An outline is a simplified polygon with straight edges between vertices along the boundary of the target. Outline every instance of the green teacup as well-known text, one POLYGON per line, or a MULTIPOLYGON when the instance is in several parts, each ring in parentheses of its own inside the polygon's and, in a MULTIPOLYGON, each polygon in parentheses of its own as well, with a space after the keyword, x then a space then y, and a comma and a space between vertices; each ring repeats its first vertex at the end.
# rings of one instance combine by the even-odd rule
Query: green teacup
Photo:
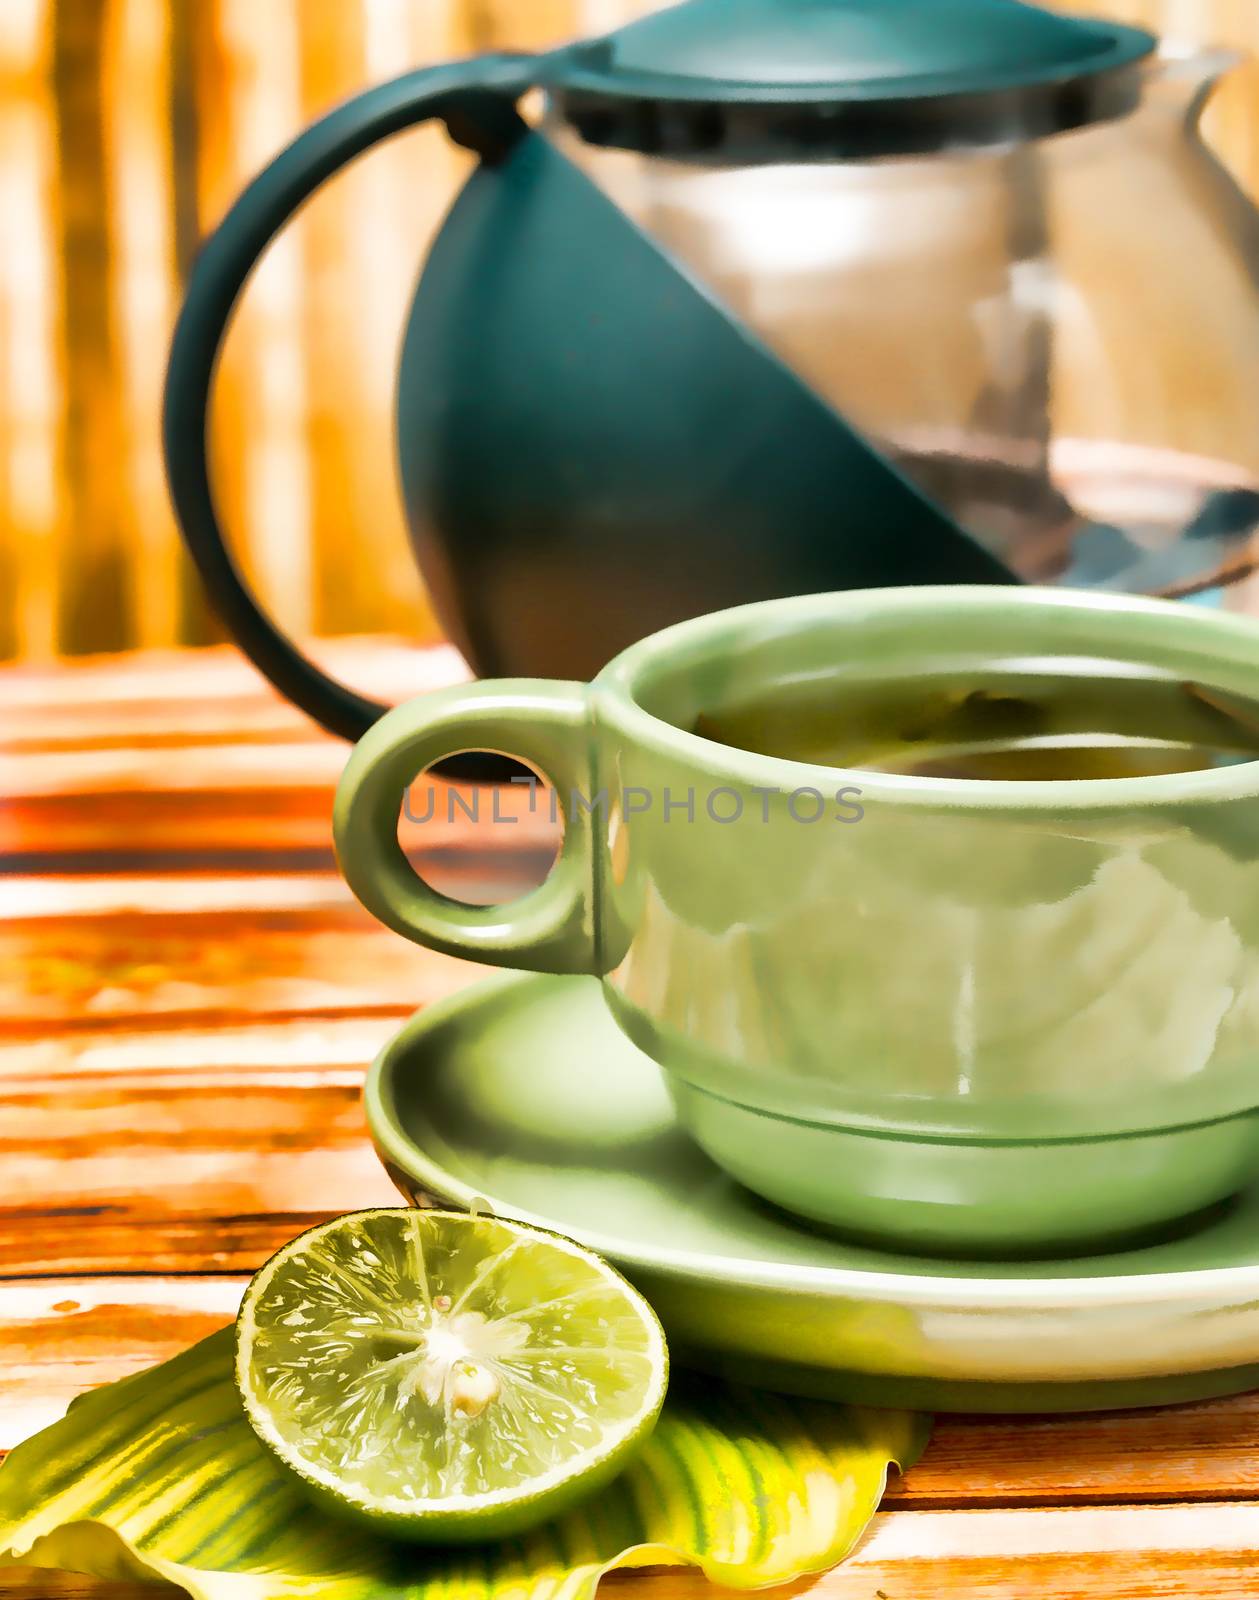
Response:
POLYGON ((681 624, 626 650, 590 684, 504 679, 428 695, 391 712, 355 748, 337 795, 335 840, 352 890, 387 925, 425 945, 496 964, 602 975, 607 1004, 623 1030, 664 1068, 682 1120, 715 1161, 756 1192, 808 1218, 921 1250, 1065 1249, 1098 1246, 1189 1214, 1237 1191, 1259 1164, 1259 680, 1259 626, 1182 605, 1056 590, 918 587, 814 596, 755 605, 681 624), (472 748, 520 756, 556 785, 566 822, 562 852, 545 884, 512 904, 472 908, 445 899, 416 878, 396 839, 403 790, 431 763, 472 748), (1007 742, 984 746, 986 722, 1007 742))

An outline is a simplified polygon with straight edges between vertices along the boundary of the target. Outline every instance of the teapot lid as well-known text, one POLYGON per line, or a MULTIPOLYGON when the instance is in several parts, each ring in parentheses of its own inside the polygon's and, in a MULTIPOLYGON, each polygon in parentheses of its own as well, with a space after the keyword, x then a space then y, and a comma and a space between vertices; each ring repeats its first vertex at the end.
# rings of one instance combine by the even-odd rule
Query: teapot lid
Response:
MULTIPOLYGON (((1139 64, 1157 48, 1155 36, 1138 28, 1055 13, 1021 0, 685 0, 604 37, 573 46, 553 58, 546 85, 591 142, 676 153, 687 108, 793 109, 807 114, 796 127, 811 144, 832 144, 831 155, 892 153, 1034 136, 1120 115, 1140 99, 1139 64), (639 114, 628 113, 628 105, 657 108, 655 133, 639 114)), ((751 115, 744 123, 785 132, 781 117, 751 115)), ((692 114, 692 154, 704 133, 692 114)), ((710 133, 730 124, 720 115, 710 121, 710 133)))

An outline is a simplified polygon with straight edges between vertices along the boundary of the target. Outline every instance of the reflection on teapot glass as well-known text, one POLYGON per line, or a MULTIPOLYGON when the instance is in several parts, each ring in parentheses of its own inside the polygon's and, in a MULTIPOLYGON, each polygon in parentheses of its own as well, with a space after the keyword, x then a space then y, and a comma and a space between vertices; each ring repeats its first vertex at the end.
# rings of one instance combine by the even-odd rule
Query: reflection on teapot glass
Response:
POLYGON ((897 462, 930 493, 952 506, 969 527, 1024 524, 1017 551, 1021 575, 1028 581, 1146 593, 1173 598, 1217 592, 1251 573, 1259 562, 1259 478, 1237 464, 1164 451, 1066 439, 1050 449, 1044 474, 988 456, 906 449, 896 453, 897 462))

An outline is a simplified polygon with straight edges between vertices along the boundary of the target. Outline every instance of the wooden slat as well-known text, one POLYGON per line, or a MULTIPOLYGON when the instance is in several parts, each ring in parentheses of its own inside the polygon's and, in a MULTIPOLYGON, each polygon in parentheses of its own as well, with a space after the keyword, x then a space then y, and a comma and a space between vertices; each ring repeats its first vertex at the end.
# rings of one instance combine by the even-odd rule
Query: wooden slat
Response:
MULTIPOLYGON (((302 1091, 353 1086, 361 1082, 364 1066, 398 1028, 397 1017, 388 1012, 373 1016, 357 1012, 347 1017, 325 1018, 305 1014, 294 1018, 222 1025, 159 1027, 147 1030, 118 1026, 16 1038, 0 1036, 0 1104, 31 1104, 52 1123, 59 1111, 74 1107, 77 1095, 204 1094, 223 1093, 252 1086, 302 1091)), ((190 1117, 199 1108, 190 1102, 186 1109, 190 1117)), ((0 1141, 13 1127, 0 1127, 0 1141)), ((0 1171, 0 1193, 4 1192, 4 1174, 0 1171)))
POLYGON ((5 921, 24 928, 54 919, 77 921, 123 915, 135 917, 234 913, 264 921, 270 916, 302 911, 338 913, 356 904, 343 882, 333 873, 263 872, 216 873, 190 872, 155 873, 118 871, 100 875, 10 874, 3 879, 5 921))
MULTIPOLYGON (((153 662, 149 672, 136 676, 108 663, 36 673, 0 672, 0 703, 8 707, 0 749, 0 858, 44 857, 81 867, 84 860, 177 858, 201 862, 269 853, 325 860, 330 866, 332 796, 349 752, 343 742, 330 738, 286 706, 236 659, 207 650, 188 663, 153 662)), ((413 821, 403 825, 404 843, 422 852, 471 847, 509 859, 549 860, 560 836, 549 810, 520 786, 500 785, 497 792, 458 786, 459 804, 450 785, 426 779, 436 797, 414 790, 413 821), (466 812, 474 806, 483 820, 470 832, 466 812)), ((368 674, 385 701, 462 680, 466 669, 453 651, 386 651, 368 674)), ((323 651, 334 669, 361 684, 360 669, 376 657, 348 647, 323 651)))
POLYGON ((331 1212, 395 1203, 398 1197, 368 1143, 360 1103, 363 1072, 396 1024, 383 1018, 326 1028, 303 1019, 277 1031, 289 1035, 286 1052, 265 1039, 266 1066, 249 1072, 248 1038, 225 1037, 220 1045, 226 1060, 235 1044, 238 1061, 223 1079, 209 1066, 164 1074, 160 1057, 144 1071, 67 1078, 48 1093, 0 1093, 0 1270, 10 1273, 151 1270, 157 1261, 170 1268, 193 1266, 185 1227, 191 1220, 206 1224, 205 1239, 237 1217, 259 1218, 277 1214, 312 1221, 331 1212))
POLYGON ((7 1449, 60 1416, 74 1395, 163 1361, 233 1319, 246 1278, 240 1277, 153 1276, 125 1279, 61 1278, 52 1282, 12 1282, 0 1286, 0 1449, 7 1449))
MULTIPOLYGON (((233 1209, 226 1215, 160 1215, 137 1221, 135 1213, 124 1208, 59 1206, 0 1211, 0 1284, 12 1273, 30 1273, 58 1280, 66 1271, 103 1270, 108 1273, 133 1270, 141 1265, 154 1273, 251 1273, 293 1237, 337 1213, 315 1206, 308 1198, 301 1211, 246 1214, 233 1209)), ((391 1188, 362 1203, 389 1204, 402 1202, 391 1188)), ((129 1355, 129 1344, 121 1345, 122 1353, 129 1355)))
POLYGON ((198 793, 194 778, 185 793, 162 791, 149 795, 112 793, 15 799, 0 818, 0 854, 68 864, 72 870, 81 862, 98 870, 112 855, 127 863, 149 859, 161 863, 185 856, 195 863, 231 862, 256 856, 290 854, 330 861, 331 783, 311 788, 290 784, 279 793, 246 786, 212 795, 198 793))
MULTIPOLYGON (((235 458, 240 485, 227 496, 228 521, 243 568, 273 616, 290 633, 314 632, 310 533, 311 461, 307 431, 309 398, 301 315, 309 285, 295 231, 285 228, 264 251, 235 310, 218 369, 212 427, 218 460, 235 458)), ((202 147, 207 163, 216 155, 222 162, 212 176, 221 199, 207 208, 203 226, 218 225, 224 205, 294 137, 306 119, 297 77, 298 0, 273 0, 261 9, 244 0, 212 0, 215 82, 203 85, 202 126, 223 125, 228 139, 202 147)))
MULTIPOLYGON (((8 803, 0 809, 0 858, 18 866, 25 856, 75 869, 78 861, 99 872, 112 859, 122 863, 184 861, 192 868, 258 859, 263 866, 285 856, 299 857, 303 865, 332 863, 332 811, 334 791, 344 763, 344 753, 330 746, 212 747, 164 752, 161 778, 132 750, 0 760, 0 783, 10 782, 8 803)), ((506 861, 553 857, 560 831, 549 823, 542 801, 530 816, 527 791, 499 785, 477 801, 485 818, 477 841, 506 861), (491 825, 491 806, 502 826, 491 825)), ((473 788, 426 778, 413 815, 427 820, 399 829, 405 844, 420 851, 469 850, 469 827, 450 791, 473 803, 473 788), (428 799, 429 784, 442 798, 428 799)))
MULTIPOLYGON (((250 1025, 135 1031, 122 1026, 0 1041, 0 1274, 30 1274, 253 1270, 285 1239, 335 1211, 396 1202, 398 1197, 370 1149, 359 1101, 365 1068, 397 1026, 396 1014, 320 1020, 314 1016, 250 1025)), ((450 979, 463 982, 476 971, 451 962, 450 979)))
POLYGON ((47 0, 12 0, 0 10, 0 206, 8 241, 21 240, 20 248, 0 249, 0 346, 4 352, 4 377, 0 381, 0 637, 0 654, 45 659, 57 651, 63 567, 69 547, 69 492, 62 469, 66 451, 66 362, 59 335, 63 266, 60 238, 57 121, 48 88, 53 55, 47 0))
POLYGON ((890 1483, 888 1504, 910 1507, 1001 1504, 1046 1504, 1199 1499, 1259 1498, 1259 1395, 1246 1395, 1212 1402, 1131 1413, 1049 1418, 940 1418, 925 1456, 908 1477, 890 1483))
MULTIPOLYGON (((309 376, 308 428, 316 617, 321 633, 367 625, 431 635, 435 628, 405 528, 394 457, 395 378, 400 335, 414 290, 417 267, 474 159, 449 141, 440 125, 429 124, 385 143, 324 187, 295 223, 294 233, 305 255, 306 289, 303 341, 309 376)), ((359 90, 362 84, 461 53, 451 25, 457 6, 439 3, 410 6, 372 0, 303 0, 299 45, 304 106, 311 117, 359 90)))
MULTIPOLYGON (((1259 1515, 1251 1504, 943 1513, 886 1512, 878 1515, 851 1562, 815 1582, 807 1591, 834 1600, 867 1600, 881 1590, 888 1600, 934 1600, 938 1596, 1035 1596, 1039 1600, 1085 1600, 1089 1596, 1254 1595, 1259 1592, 1259 1515)), ((661 1600, 670 1600, 670 1579, 654 1580, 651 1592, 661 1600)))
POLYGON ((160 424, 168 335, 174 320, 177 293, 171 166, 171 8, 161 0, 115 0, 105 8, 104 54, 101 66, 105 158, 107 247, 113 261, 110 310, 115 342, 115 393, 121 454, 113 469, 125 507, 123 548, 128 590, 127 621, 131 640, 142 646, 168 646, 179 636, 181 549, 170 504, 162 453, 160 424))
POLYGON ((97 0, 61 0, 51 11, 53 42, 52 75, 57 124, 61 283, 60 333, 67 375, 64 456, 59 464, 69 502, 72 530, 61 571, 60 637, 86 650, 116 650, 132 640, 124 570, 124 489, 119 467, 122 437, 116 395, 119 374, 115 319, 110 315, 111 280, 117 267, 108 247, 109 186, 106 172, 102 86, 105 9, 97 0))
MULTIPOLYGON (((177 709, 188 702, 220 702, 232 706, 265 701, 292 723, 304 720, 231 645, 212 645, 202 649, 88 656, 37 666, 0 666, 0 700, 5 708, 5 726, 0 732, 2 745, 14 720, 43 720, 82 711, 82 727, 91 732, 94 718, 136 705, 177 709)), ((467 677, 467 670, 451 645, 429 645, 421 650, 389 638, 340 638, 310 641, 309 650, 313 660, 369 694, 413 694, 467 677)))
MULTIPOLYGON (((154 916, 238 913, 253 920, 240 926, 270 926, 270 918, 297 911, 322 912, 349 917, 349 926, 370 926, 343 881, 334 871, 215 871, 193 868, 172 872, 119 869, 102 875, 70 873, 30 875, 0 873, 0 918, 20 927, 23 939, 32 927, 49 919, 102 919, 114 916, 154 916)), ((534 851, 491 853, 468 848, 456 826, 446 835, 444 823, 433 827, 440 844, 428 852, 434 862, 461 862, 471 875, 492 871, 511 875, 535 867, 534 851)), ((519 894, 521 885, 509 883, 504 887, 519 894)))
MULTIPOLYGON (((177 736, 190 715, 231 732, 238 720, 265 712, 273 727, 311 729, 310 721, 280 697, 238 651, 225 645, 200 649, 89 657, 43 666, 0 666, 0 701, 5 708, 0 750, 19 742, 73 741, 78 747, 91 748, 103 733, 114 738, 130 717, 146 715, 159 719, 164 729, 177 736)), ((419 649, 385 639, 315 641, 308 646, 313 659, 363 692, 391 701, 465 679, 468 673, 456 651, 446 645, 419 649)))
MULTIPOLYGON (((0 885, 0 898, 10 890, 13 920, 0 925, 0 1007, 5 1035, 35 1036, 42 1049, 57 1051, 48 1030, 184 1025, 194 1020, 381 1013, 402 1015, 480 975, 482 969, 454 958, 435 956, 379 927, 350 897, 339 879, 282 879, 268 896, 269 879, 240 881, 244 904, 214 906, 214 894, 224 896, 225 881, 168 880, 176 905, 155 904, 149 913, 108 900, 95 915, 85 909, 94 885, 108 895, 120 882, 64 880, 62 901, 77 900, 81 913, 51 910, 58 897, 39 893, 49 880, 0 885), (16 920, 19 902, 29 913, 43 903, 50 913, 16 920), (305 883, 313 891, 304 905, 291 892, 305 883)), ((140 888, 154 894, 163 880, 150 880, 140 888)), ((0 1062, 13 1059, 0 1045, 0 1062)))

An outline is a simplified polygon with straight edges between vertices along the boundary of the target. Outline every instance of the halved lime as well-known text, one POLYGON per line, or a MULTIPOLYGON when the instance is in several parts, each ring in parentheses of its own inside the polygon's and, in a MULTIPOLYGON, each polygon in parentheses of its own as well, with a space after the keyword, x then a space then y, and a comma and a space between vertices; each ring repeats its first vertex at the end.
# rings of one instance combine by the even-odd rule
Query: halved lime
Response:
POLYGON ((397 1537, 438 1541, 494 1538, 541 1521, 610 1479, 654 1426, 668 1383, 664 1334, 650 1306, 618 1273, 592 1253, 558 1236, 493 1217, 397 1208, 353 1213, 313 1228, 284 1247, 261 1268, 246 1290, 237 1322, 236 1375, 247 1415, 258 1436, 320 1496, 397 1537))

